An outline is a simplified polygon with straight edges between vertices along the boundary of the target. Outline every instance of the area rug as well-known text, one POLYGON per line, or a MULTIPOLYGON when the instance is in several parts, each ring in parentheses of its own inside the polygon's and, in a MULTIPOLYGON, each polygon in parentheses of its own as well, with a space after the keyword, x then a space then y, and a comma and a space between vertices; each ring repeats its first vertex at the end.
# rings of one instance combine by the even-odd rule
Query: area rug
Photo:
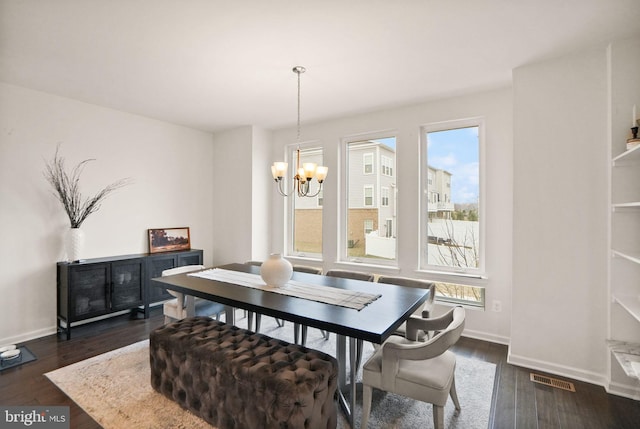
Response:
MULTIPOLYGON (((189 429, 212 428, 209 424, 153 390, 150 384, 150 375, 148 341, 144 341, 44 374, 105 429, 121 429, 134 427, 138 429, 182 428, 189 429)), ((445 409, 445 427, 462 429, 487 428, 496 368, 494 364, 458 356, 456 374, 457 390, 462 409, 458 414, 450 399, 445 409)), ((432 406, 396 395, 374 390, 369 428, 411 428, 432 426, 432 406)), ((318 330, 309 328, 308 347, 319 349, 335 355, 335 335, 325 341, 318 330)), ((290 323, 279 329, 276 324, 264 320, 262 332, 268 335, 288 338, 288 331, 294 331, 290 323)), ((356 427, 360 427, 362 393, 358 388, 358 402, 356 412, 356 427)), ((338 412, 338 428, 345 429, 349 427, 341 412, 338 412)), ((366 356, 373 352, 372 345, 367 345, 366 356)))

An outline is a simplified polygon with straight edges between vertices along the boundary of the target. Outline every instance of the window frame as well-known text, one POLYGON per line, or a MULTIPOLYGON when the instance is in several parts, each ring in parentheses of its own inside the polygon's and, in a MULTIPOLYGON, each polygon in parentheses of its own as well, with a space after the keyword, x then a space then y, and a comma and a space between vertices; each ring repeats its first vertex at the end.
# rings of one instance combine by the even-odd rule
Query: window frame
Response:
MULTIPOLYGON (((431 123, 420 126, 420 205, 419 228, 420 233, 419 244, 419 271, 443 275, 443 282, 474 286, 465 282, 461 283, 460 277, 477 279, 486 278, 486 218, 485 209, 486 205, 485 166, 485 121, 483 117, 474 117, 465 119, 431 123), (479 256, 479 267, 449 267, 441 265, 429 265, 428 260, 428 227, 429 179, 427 133, 467 128, 478 127, 478 157, 479 201, 478 205, 479 225, 479 244, 478 248, 479 256), (456 278, 447 279, 449 275, 456 278)), ((470 305, 479 305, 475 303, 470 305)))
POLYGON ((380 192, 380 206, 383 207, 389 207, 391 191, 391 188, 386 186, 382 186, 380 192))
MULTIPOLYGON (((284 197, 285 201, 285 245, 284 247, 286 256, 294 258, 302 258, 321 261, 323 257, 325 242, 321 234, 321 249, 320 253, 310 252, 300 252, 295 250, 295 199, 298 198, 294 193, 288 197, 284 197)), ((289 180, 285 184, 285 190, 291 192, 292 178, 294 174, 296 158, 296 150, 299 149, 303 152, 308 151, 321 151, 324 164, 325 146, 319 141, 308 141, 310 142, 290 144, 285 146, 285 160, 288 164, 287 175, 284 180, 289 180)), ((324 224, 324 206, 318 204, 318 198, 321 194, 315 197, 304 197, 314 201, 314 208, 322 210, 322 224, 324 224)), ((312 183, 312 192, 317 189, 318 184, 315 178, 312 183)))
POLYGON ((375 189, 373 185, 363 185, 363 207, 375 207, 375 201, 376 203, 375 194, 374 189, 375 191, 375 189), (367 192, 369 189, 371 194, 370 196, 371 200, 371 204, 367 204, 367 197, 368 199, 367 192))
POLYGON ((375 157, 373 152, 369 153, 365 153, 361 156, 363 156, 363 175, 374 175, 375 173, 375 157), (367 166, 370 165, 371 167, 371 171, 367 173, 367 166), (370 158, 370 162, 368 164, 367 162, 367 158, 370 158))

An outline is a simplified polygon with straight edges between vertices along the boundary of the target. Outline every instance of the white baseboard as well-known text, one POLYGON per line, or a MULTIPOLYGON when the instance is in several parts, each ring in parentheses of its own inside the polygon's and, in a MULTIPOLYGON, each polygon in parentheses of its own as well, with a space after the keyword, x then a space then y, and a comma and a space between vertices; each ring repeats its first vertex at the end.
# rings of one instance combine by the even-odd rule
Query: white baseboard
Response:
POLYGON ((510 364, 544 372, 568 378, 602 386, 605 387, 607 383, 606 377, 602 374, 589 371, 580 370, 573 367, 566 366, 553 363, 529 358, 512 354, 510 350, 507 357, 507 362, 510 364))
POLYGON ((472 338, 498 344, 509 345, 510 343, 510 338, 508 337, 500 336, 484 332, 465 329, 463 333, 464 337, 472 338))
POLYGON ((57 332, 57 328, 54 326, 20 334, 12 337, 7 337, 0 339, 0 345, 11 344, 18 344, 46 336, 54 334, 57 332))
POLYGON ((637 381, 633 384, 625 384, 609 382, 609 383, 605 388, 606 392, 611 394, 628 398, 634 400, 640 400, 640 385, 637 381))

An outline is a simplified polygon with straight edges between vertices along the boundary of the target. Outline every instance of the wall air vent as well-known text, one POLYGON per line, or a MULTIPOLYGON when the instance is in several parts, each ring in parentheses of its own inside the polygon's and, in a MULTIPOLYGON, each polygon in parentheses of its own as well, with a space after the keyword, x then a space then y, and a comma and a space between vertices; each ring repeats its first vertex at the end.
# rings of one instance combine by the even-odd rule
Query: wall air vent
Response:
POLYGON ((534 382, 552 387, 561 389, 566 390, 571 392, 575 392, 575 388, 573 383, 562 380, 557 379, 542 375, 533 373, 530 373, 530 380, 534 382))

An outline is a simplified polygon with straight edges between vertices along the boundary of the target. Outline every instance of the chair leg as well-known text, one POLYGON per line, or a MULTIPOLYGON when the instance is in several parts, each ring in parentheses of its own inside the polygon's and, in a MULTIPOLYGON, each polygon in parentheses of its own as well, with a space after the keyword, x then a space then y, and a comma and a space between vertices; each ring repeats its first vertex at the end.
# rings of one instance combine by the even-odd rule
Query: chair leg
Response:
POLYGON ((294 323, 294 342, 297 346, 299 343, 300 329, 301 325, 298 323, 294 323))
POLYGON ((252 330, 253 325, 253 321, 254 313, 252 312, 247 312, 247 320, 248 320, 247 324, 247 328, 248 330, 252 330))
POLYGON ((357 340, 356 357, 356 369, 360 368, 362 359, 364 345, 363 344, 363 340, 357 340))
POLYGON ((261 326, 261 314, 257 313, 256 316, 256 328, 255 332, 258 333, 259 333, 261 326))
POLYGON ((279 319, 277 318, 275 319, 278 326, 279 327, 283 327, 285 322, 284 321, 283 319, 279 319))
POLYGON ((302 335, 301 344, 302 346, 306 346, 308 327, 309 326, 303 325, 302 326, 302 335))
POLYGON ((460 411, 461 409, 456 390, 455 383, 455 378, 454 376, 451 386, 450 391, 450 395, 457 411, 460 411))
POLYGON ((368 421, 370 415, 372 398, 372 387, 368 385, 364 384, 363 387, 363 405, 362 412, 361 429, 366 429, 368 421))
POLYGON ((433 406, 433 410, 434 428, 437 429, 444 429, 444 407, 438 406, 434 404, 433 406))

